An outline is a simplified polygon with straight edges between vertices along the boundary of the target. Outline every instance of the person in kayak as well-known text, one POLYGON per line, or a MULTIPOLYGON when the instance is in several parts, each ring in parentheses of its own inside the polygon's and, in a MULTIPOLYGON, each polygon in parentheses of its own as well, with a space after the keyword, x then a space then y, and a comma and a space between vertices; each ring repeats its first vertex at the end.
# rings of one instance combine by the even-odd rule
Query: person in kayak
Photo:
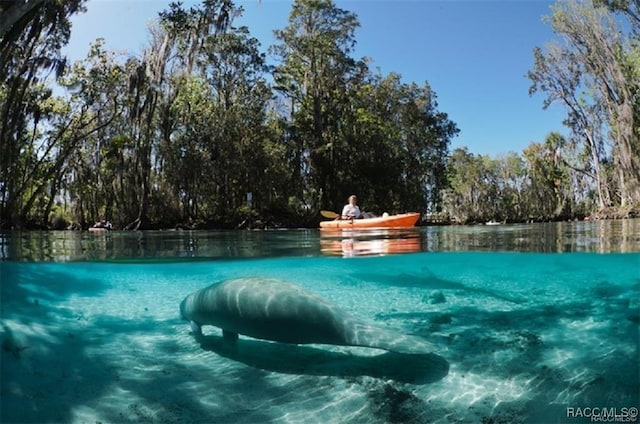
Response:
POLYGON ((98 221, 94 224, 92 228, 104 228, 108 230, 112 230, 112 224, 111 222, 106 220, 104 216, 101 215, 98 221))
POLYGON ((356 219, 363 218, 359 207, 357 204, 357 199, 356 195, 351 195, 348 199, 348 203, 344 206, 340 219, 356 219))

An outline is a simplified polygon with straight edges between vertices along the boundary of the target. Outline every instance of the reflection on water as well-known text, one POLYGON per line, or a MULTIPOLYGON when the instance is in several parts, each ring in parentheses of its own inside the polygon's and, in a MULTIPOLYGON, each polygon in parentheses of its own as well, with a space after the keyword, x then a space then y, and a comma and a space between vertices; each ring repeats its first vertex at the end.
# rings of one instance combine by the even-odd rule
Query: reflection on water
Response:
POLYGON ((0 260, 24 261, 123 260, 148 259, 204 259, 334 255, 350 256, 399 254, 412 252, 461 251, 569 252, 640 252, 640 219, 624 220, 585 222, 567 222, 532 224, 428 227, 408 229, 347 230, 330 231, 310 229, 250 231, 181 231, 113 232, 97 233, 62 231, 40 232, 0 232, 0 260))
POLYGON ((328 255, 340 255, 345 257, 358 256, 367 256, 406 253, 421 252, 421 231, 417 228, 390 228, 388 229, 324 229, 320 231, 320 248, 322 253, 328 255))
POLYGON ((624 253, 640 251, 640 219, 628 219, 626 220, 612 220, 589 222, 565 222, 479 226, 460 226, 432 228, 434 237, 427 237, 426 251, 505 251, 559 253, 565 252, 624 253))
POLYGON ((309 256, 317 252, 317 231, 311 230, 243 231, 131 231, 125 232, 115 231, 95 233, 89 232, 56 231, 46 232, 16 232, 0 233, 0 255, 3 260, 39 261, 110 260, 124 260, 147 259, 166 260, 185 259, 246 258, 276 256, 309 256))

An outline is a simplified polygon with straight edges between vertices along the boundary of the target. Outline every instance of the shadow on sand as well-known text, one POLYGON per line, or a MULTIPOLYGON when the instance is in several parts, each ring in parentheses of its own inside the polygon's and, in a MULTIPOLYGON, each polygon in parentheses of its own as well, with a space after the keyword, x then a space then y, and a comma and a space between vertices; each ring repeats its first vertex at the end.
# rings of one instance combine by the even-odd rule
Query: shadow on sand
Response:
POLYGON ((368 376, 376 378, 389 379, 399 382, 417 384, 426 384, 441 381, 449 372, 449 363, 442 357, 432 353, 426 354, 405 354, 393 352, 387 352, 374 356, 360 356, 350 353, 344 353, 313 347, 279 343, 242 338, 236 342, 229 342, 220 336, 208 335, 195 338, 203 349, 258 369, 287 374, 345 377, 368 376))

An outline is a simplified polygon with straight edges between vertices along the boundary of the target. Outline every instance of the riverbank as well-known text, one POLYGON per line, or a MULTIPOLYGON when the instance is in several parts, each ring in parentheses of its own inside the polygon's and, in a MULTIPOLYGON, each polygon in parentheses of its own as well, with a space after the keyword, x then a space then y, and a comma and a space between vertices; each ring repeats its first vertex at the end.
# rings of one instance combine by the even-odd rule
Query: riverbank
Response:
MULTIPOLYGON (((215 220, 207 220, 169 223, 165 222, 150 222, 140 223, 136 222, 127 224, 115 223, 113 229, 118 230, 227 230, 242 229, 283 229, 306 228, 318 228, 319 223, 322 218, 318 215, 276 217, 272 216, 256 216, 244 219, 238 222, 231 222, 215 220)), ((481 225, 489 223, 510 224, 557 222, 590 221, 631 219, 640 217, 640 208, 608 208, 586 215, 577 216, 533 217, 519 220, 509 219, 500 220, 488 219, 474 219, 463 222, 457 222, 442 214, 423 214, 416 226, 421 227, 425 226, 470 225, 481 225)), ((48 226, 31 221, 20 224, 13 224, 6 222, 0 223, 0 230, 58 230, 85 231, 90 228, 91 224, 72 223, 62 218, 56 218, 48 226)))

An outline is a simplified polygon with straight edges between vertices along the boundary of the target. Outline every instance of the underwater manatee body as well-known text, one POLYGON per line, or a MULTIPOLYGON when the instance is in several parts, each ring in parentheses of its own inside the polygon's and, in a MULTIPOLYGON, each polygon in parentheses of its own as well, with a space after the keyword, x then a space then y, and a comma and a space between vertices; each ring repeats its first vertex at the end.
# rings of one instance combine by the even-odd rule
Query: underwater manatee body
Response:
POLYGON ((341 310, 322 297, 286 281, 269 278, 252 277, 227 280, 210 286, 188 295, 180 304, 180 311, 183 319, 190 321, 195 333, 200 334, 202 325, 211 325, 221 328, 225 337, 234 339, 240 334, 255 338, 293 344, 308 344, 312 343, 338 345, 372 347, 400 353, 410 353, 421 354, 433 352, 436 348, 425 339, 415 336, 404 335, 360 320, 341 310))

